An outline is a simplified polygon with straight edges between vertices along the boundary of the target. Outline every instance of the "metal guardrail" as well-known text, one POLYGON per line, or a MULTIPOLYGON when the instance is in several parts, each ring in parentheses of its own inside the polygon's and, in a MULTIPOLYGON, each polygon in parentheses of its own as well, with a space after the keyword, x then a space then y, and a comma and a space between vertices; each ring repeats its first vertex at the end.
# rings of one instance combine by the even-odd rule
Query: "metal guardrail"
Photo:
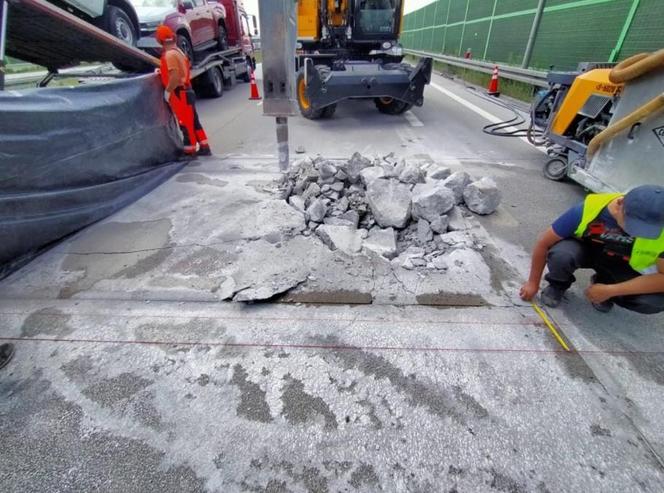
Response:
MULTIPOLYGON (((7 74, 5 77, 5 88, 19 87, 32 85, 38 83, 48 75, 48 71, 43 70, 41 71, 20 73, 14 74, 7 74)), ((59 75, 76 77, 77 75, 94 76, 103 76, 108 73, 114 71, 113 67, 109 65, 93 65, 91 66, 82 66, 65 69, 58 71, 59 75)))
POLYGON ((462 58, 446 55, 416 50, 404 49, 405 53, 422 57, 430 57, 436 61, 459 67, 476 71, 488 74, 492 74, 495 67, 497 66, 500 72, 500 77, 513 80, 540 87, 548 87, 547 79, 547 72, 527 69, 508 65, 498 64, 462 58))

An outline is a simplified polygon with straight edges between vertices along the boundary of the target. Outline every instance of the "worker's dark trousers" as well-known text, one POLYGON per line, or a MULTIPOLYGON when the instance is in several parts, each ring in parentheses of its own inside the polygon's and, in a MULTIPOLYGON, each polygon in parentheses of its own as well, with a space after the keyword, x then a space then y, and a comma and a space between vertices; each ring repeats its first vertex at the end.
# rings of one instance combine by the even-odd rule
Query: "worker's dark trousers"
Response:
MULTIPOLYGON (((596 273, 595 282, 605 284, 614 284, 626 281, 641 275, 628 266, 613 265, 609 266, 602 263, 602 259, 591 253, 591 249, 580 241, 573 239, 565 239, 553 246, 548 253, 547 262, 549 271, 545 278, 552 285, 562 290, 567 290, 576 280, 574 273, 577 269, 593 269, 596 273)), ((647 314, 658 313, 664 311, 664 293, 654 294, 627 296, 613 298, 610 300, 622 307, 632 311, 647 314)))
POLYGON ((171 99, 171 106, 178 120, 183 136, 185 152, 190 153, 195 152, 197 143, 204 147, 209 145, 207 136, 200 122, 195 105, 195 94, 193 89, 176 88, 171 99))

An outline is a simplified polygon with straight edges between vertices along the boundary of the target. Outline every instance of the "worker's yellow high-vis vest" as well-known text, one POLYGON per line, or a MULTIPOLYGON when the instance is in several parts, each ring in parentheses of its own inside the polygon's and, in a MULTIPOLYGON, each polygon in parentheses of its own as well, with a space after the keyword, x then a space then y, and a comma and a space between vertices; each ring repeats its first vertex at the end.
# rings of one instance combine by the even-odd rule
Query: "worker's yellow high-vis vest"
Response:
MULTIPOLYGON (((635 238, 631 256, 629 263, 632 268, 639 272, 643 272, 654 266, 657 262, 661 254, 664 253, 664 230, 658 239, 635 238)), ((591 194, 586 197, 581 222, 575 233, 575 237, 582 238, 589 224, 598 217, 602 210, 611 202, 615 199, 624 195, 617 193, 606 193, 602 194, 591 194)))

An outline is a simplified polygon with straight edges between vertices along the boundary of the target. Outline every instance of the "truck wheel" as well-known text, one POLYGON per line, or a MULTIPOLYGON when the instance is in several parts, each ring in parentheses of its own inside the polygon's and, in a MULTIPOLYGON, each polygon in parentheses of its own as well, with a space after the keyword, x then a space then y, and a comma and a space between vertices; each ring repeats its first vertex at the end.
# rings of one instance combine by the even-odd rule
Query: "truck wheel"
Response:
POLYGON ((240 77, 243 82, 248 83, 251 81, 251 72, 253 69, 250 63, 248 61, 245 68, 245 72, 242 73, 240 77))
POLYGON ((298 74, 297 83, 297 89, 298 103, 302 116, 308 119, 313 120, 320 119, 323 115, 323 110, 317 110, 313 108, 306 94, 306 89, 304 76, 304 72, 302 71, 298 74))
POLYGON ((392 115, 399 115, 411 109, 413 105, 388 97, 383 97, 379 98, 375 98, 374 102, 378 110, 382 113, 392 115))
POLYGON ((228 42, 227 33, 226 29, 223 24, 219 24, 219 32, 217 40, 218 40, 218 49, 222 51, 227 50, 228 48, 228 42))
POLYGON ((222 96, 224 91, 224 85, 223 74, 221 70, 217 65, 207 70, 202 77, 200 88, 201 96, 209 98, 218 98, 222 96))
POLYGON ((189 59, 193 66, 195 60, 194 55, 194 51, 191 42, 187 36, 182 34, 177 34, 176 43, 179 49, 182 50, 189 59))

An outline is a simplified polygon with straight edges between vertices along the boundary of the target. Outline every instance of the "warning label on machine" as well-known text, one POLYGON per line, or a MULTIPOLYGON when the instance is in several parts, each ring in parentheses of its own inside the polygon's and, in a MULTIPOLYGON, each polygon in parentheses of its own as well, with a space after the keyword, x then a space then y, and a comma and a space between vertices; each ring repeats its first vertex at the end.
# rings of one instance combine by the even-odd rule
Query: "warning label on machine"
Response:
POLYGON ((664 126, 662 126, 660 127, 654 128, 653 131, 659 140, 662 145, 664 146, 664 126))

